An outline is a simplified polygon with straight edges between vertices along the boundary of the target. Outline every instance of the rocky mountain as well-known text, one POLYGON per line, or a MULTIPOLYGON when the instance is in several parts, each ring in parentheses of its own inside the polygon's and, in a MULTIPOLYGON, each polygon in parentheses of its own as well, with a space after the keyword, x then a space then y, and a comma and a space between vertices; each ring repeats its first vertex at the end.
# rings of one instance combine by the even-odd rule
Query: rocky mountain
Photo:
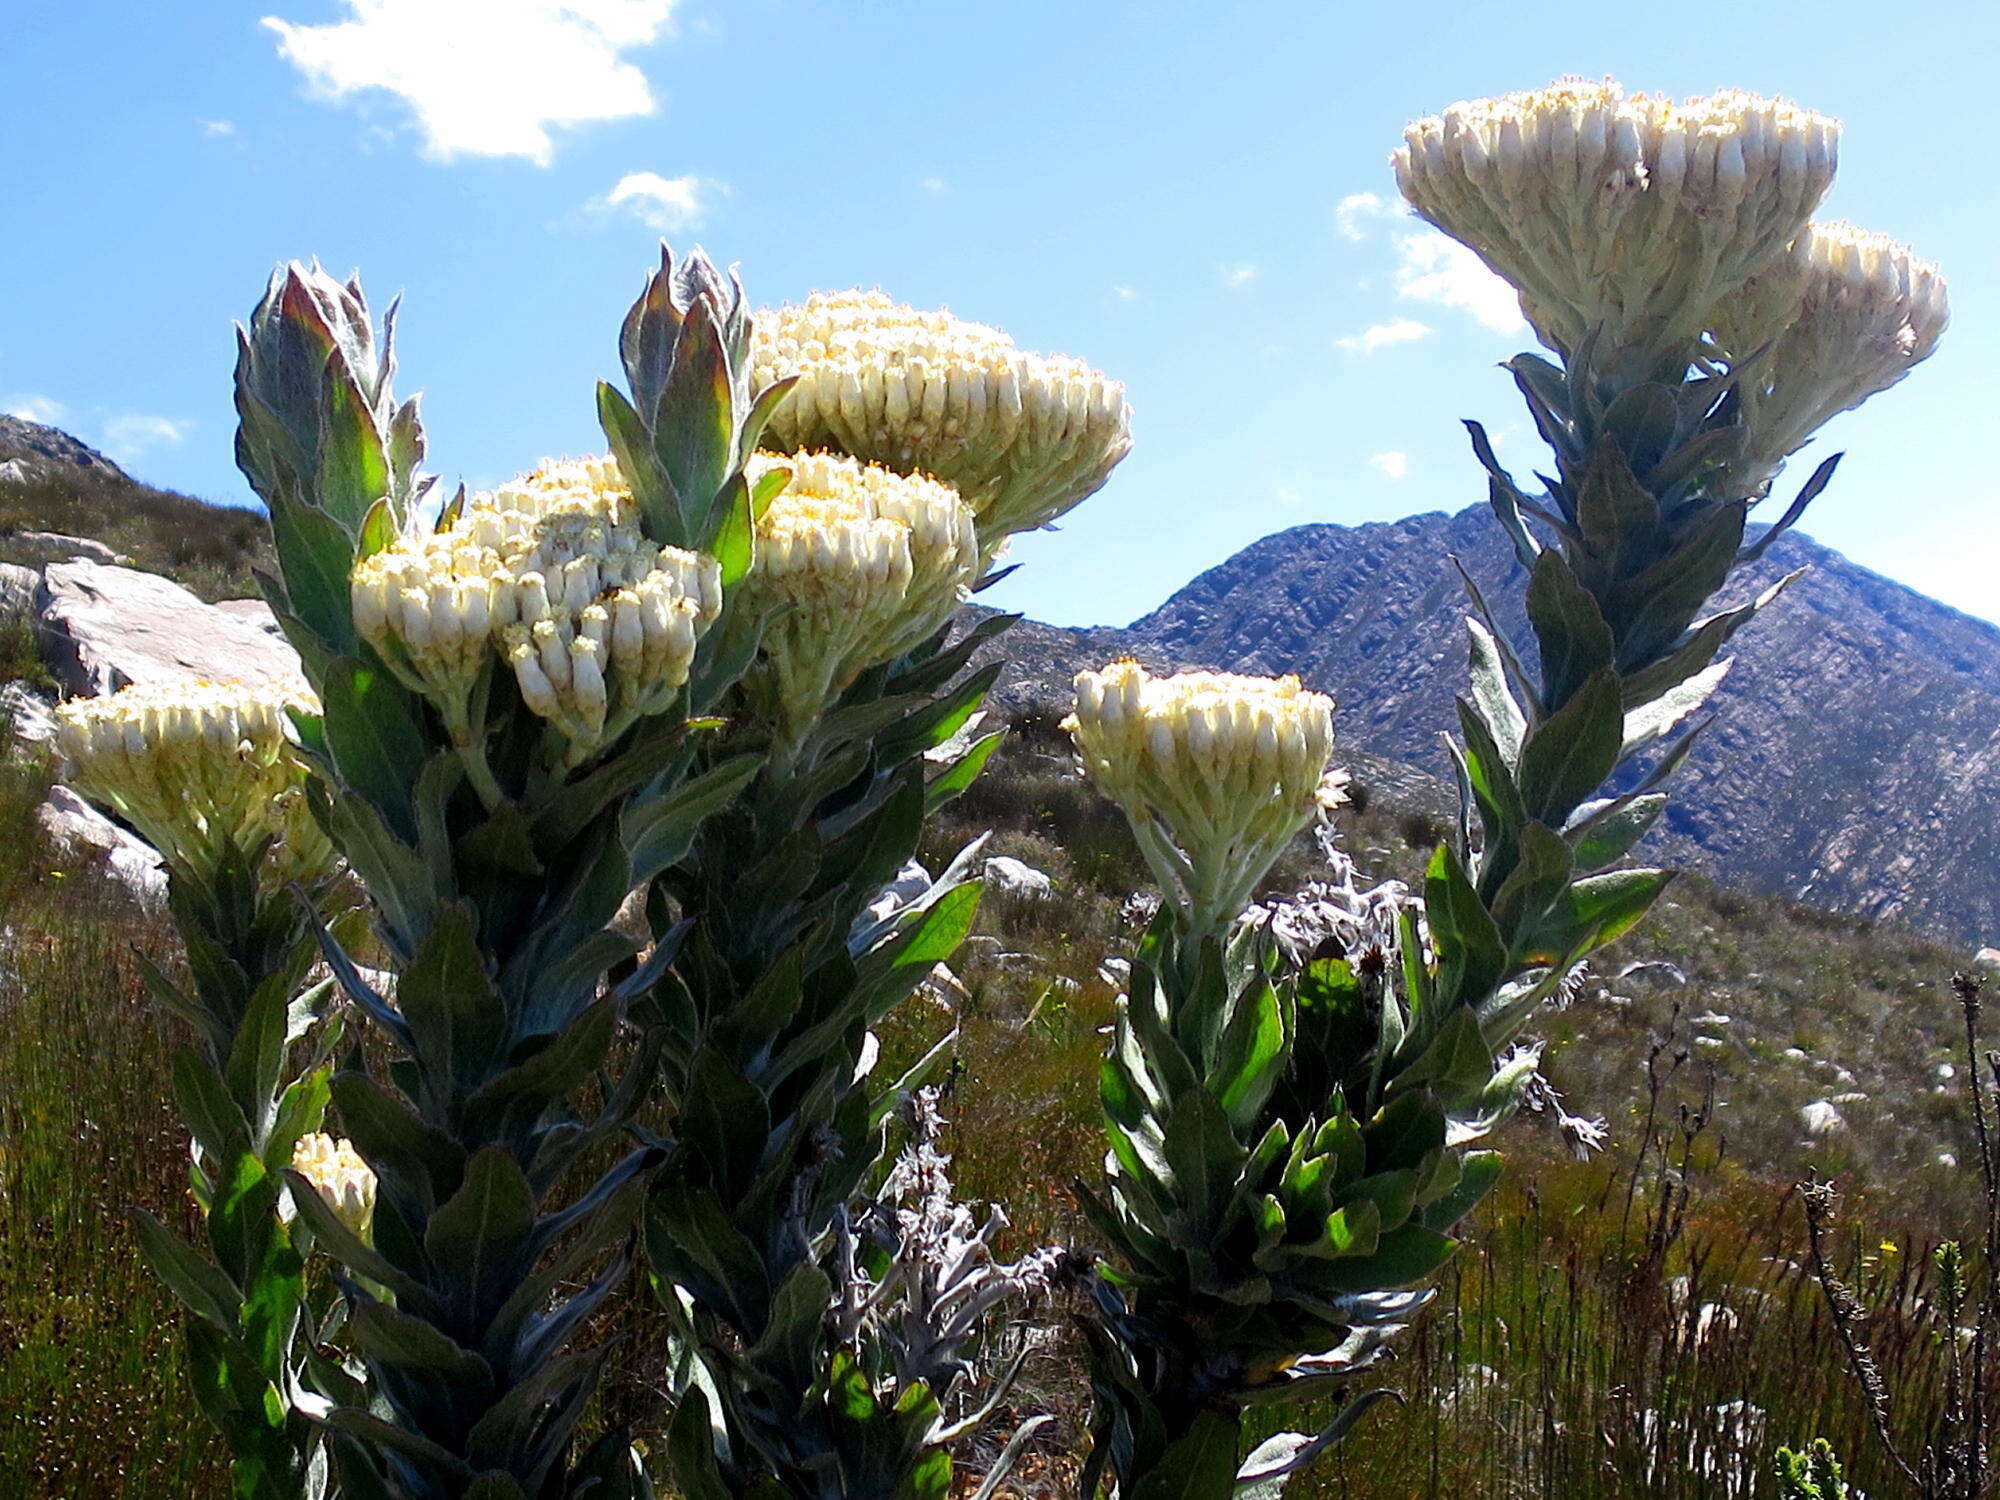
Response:
MULTIPOLYGON (((1808 571, 1736 641, 1736 666, 1713 702, 1718 718, 1690 759, 1651 851, 1739 884, 1981 945, 2000 935, 2000 628, 1971 619, 1795 533, 1779 540, 1736 590, 1745 595, 1800 567, 1808 571)), ((1465 687, 1464 590, 1450 559, 1456 555, 1496 607, 1517 597, 1522 583, 1511 551, 1483 506, 1454 515, 1430 513, 1387 524, 1299 526, 1261 540, 1196 579, 1126 630, 1025 626, 1009 636, 1009 651, 1022 659, 1001 693, 1011 705, 1059 702, 1075 669, 1126 652, 1152 663, 1299 675, 1338 700, 1337 728, 1365 778, 1380 760, 1443 779, 1449 769, 1439 736, 1454 723, 1452 698, 1465 687)), ((1517 607, 1502 622, 1528 639, 1517 607)))
POLYGON ((9 466, 13 472, 0 476, 20 480, 35 471, 57 466, 93 471, 121 479, 129 477, 111 460, 61 429, 0 413, 0 466, 9 466))

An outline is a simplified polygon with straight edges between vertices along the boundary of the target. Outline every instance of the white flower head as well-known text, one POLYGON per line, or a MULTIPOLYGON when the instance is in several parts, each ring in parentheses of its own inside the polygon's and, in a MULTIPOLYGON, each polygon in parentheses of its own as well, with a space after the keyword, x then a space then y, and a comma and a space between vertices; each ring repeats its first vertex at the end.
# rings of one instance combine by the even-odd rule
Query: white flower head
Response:
POLYGON ((752 480, 779 467, 789 472, 789 482, 757 522, 752 568, 744 583, 744 608, 754 611, 781 606, 766 628, 760 660, 746 681, 754 703, 788 740, 796 740, 865 668, 896 658, 933 634, 967 596, 980 562, 972 513, 952 488, 926 476, 904 474, 838 454, 803 452, 787 456, 758 455, 748 468, 752 480))
POLYGON ((1097 490, 1130 448, 1129 413, 1122 386, 1073 358, 1027 353, 992 327, 896 304, 878 291, 814 294, 806 303, 762 313, 756 319, 751 383, 758 388, 794 374, 799 382, 781 403, 768 430, 768 446, 790 450, 827 449, 905 472, 927 473, 955 487, 975 514, 985 558, 992 558, 1008 535, 1048 524, 1097 490))
POLYGON ((1811 224, 1786 253, 1759 271, 1714 309, 1713 335, 1723 358, 1732 363, 1760 355, 1739 387, 1750 444, 1743 471, 1759 486, 1826 421, 1894 385, 1934 351, 1949 321, 1948 289, 1938 268, 1895 240, 1842 223, 1811 224))
POLYGON ((1569 78, 1543 89, 1460 103, 1409 126, 1392 160, 1403 194, 1418 214, 1474 251, 1521 293, 1524 312, 1551 346, 1568 353, 1595 331, 1601 351, 1639 359, 1675 355, 1703 331, 1710 308, 1793 241, 1827 191, 1837 163, 1837 122, 1786 102, 1731 90, 1677 104, 1660 96, 1628 95, 1615 83, 1569 78))
POLYGON ((294 1148, 291 1168, 304 1177, 350 1231, 366 1242, 370 1237, 377 1190, 377 1176, 348 1140, 317 1132, 301 1135, 294 1148))
POLYGON ((1126 813, 1155 874, 1198 931, 1218 931, 1238 912, 1294 834, 1338 802, 1344 778, 1329 774, 1333 700, 1302 688, 1296 676, 1275 679, 1201 672, 1154 679, 1137 662, 1125 660, 1076 675, 1076 708, 1066 722, 1089 778, 1126 813))
POLYGON ((199 876, 213 875, 230 849, 245 856, 264 850, 259 877, 268 889, 325 878, 337 865, 333 849, 310 815, 303 791, 307 773, 294 736, 290 710, 318 714, 319 703, 303 681, 216 684, 189 681, 134 684, 106 697, 73 700, 57 707, 55 740, 69 785, 90 801, 130 824, 171 862, 199 876))

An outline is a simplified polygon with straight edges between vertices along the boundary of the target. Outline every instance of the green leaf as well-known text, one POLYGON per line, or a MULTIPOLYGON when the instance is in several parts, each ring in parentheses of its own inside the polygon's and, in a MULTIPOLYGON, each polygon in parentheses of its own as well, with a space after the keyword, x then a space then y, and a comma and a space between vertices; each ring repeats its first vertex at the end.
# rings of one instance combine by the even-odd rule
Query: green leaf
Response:
POLYGON ((1419 1217, 1425 1227, 1441 1232, 1447 1232, 1466 1217, 1492 1191, 1501 1174, 1504 1159, 1496 1151, 1471 1151, 1460 1157, 1461 1176, 1452 1191, 1425 1207, 1419 1217))
POLYGON ((944 771, 933 777, 926 783, 924 794, 924 813, 926 818, 934 816, 947 804, 964 792, 977 778, 1004 739, 1007 732, 999 730, 980 737, 944 771))
POLYGON ((746 754, 725 761, 668 793, 630 806, 621 820, 620 835, 631 864, 634 884, 643 884, 684 856, 703 820, 735 800, 762 767, 761 756, 746 754))
POLYGON ((535 1229, 536 1209, 534 1194, 521 1168, 503 1148, 488 1145, 472 1155, 461 1188, 432 1215, 424 1234, 424 1247, 437 1271, 436 1281, 449 1289, 453 1303, 482 1321, 505 1302, 525 1267, 521 1263, 535 1229))
POLYGON ((1512 948, 1511 937, 1537 923, 1565 890, 1572 871, 1571 848, 1546 825, 1536 820, 1523 827, 1518 844, 1519 860, 1492 898, 1491 912, 1497 927, 1512 948))
MULTIPOLYGON (((1425 877, 1425 905, 1439 962, 1436 991, 1443 1003, 1480 998, 1504 976, 1507 956, 1506 942, 1450 845, 1438 846, 1425 877)), ((1413 1035, 1431 1024, 1427 1014, 1412 1017, 1413 1035)))
POLYGON ((1629 571, 1630 562, 1650 546, 1661 520, 1658 501, 1636 478, 1615 437, 1604 432, 1591 453, 1575 491, 1577 526, 1584 547, 1617 576, 1629 571))
POLYGON ((1287 1062, 1290 1038, 1285 1009, 1274 986, 1261 979, 1237 998, 1235 1010, 1222 1036, 1211 1080, 1224 1110, 1237 1130, 1251 1130, 1287 1062))
POLYGON ((657 544, 687 547, 693 544, 676 492, 661 465, 645 423, 620 391, 606 382, 599 382, 596 393, 599 420, 611 449, 641 511, 644 533, 657 544))
POLYGON ((667 1431, 667 1449, 673 1484, 686 1500, 732 1500, 731 1492, 722 1476, 715 1452, 707 1397, 698 1385, 690 1383, 682 1391, 667 1431))
POLYGON ((1521 795, 1529 816, 1558 827, 1578 805, 1593 796, 1615 767, 1623 741, 1623 713, 1618 674, 1607 667, 1594 672, 1563 706, 1530 734, 1524 745, 1518 778, 1521 795))
POLYGON ((470 908, 460 901, 443 904, 430 934, 402 975, 397 992, 397 1005, 412 1037, 415 1057, 433 1087, 444 1091, 444 1098, 459 1099, 483 1083, 507 1045, 510 1027, 506 1004, 486 971, 470 908))
POLYGON ((674 343, 673 362, 652 421, 655 450, 686 511, 690 534, 702 550, 708 550, 718 525, 710 510, 734 461, 734 411, 728 363, 708 299, 696 298, 686 313, 674 343))
POLYGON ((355 556, 356 563, 388 549, 396 539, 396 522, 389 499, 386 493, 370 506, 361 524, 355 556))
POLYGON ((276 1098, 289 1035, 290 987, 287 974, 279 973, 268 976, 253 995, 242 1019, 223 1073, 231 1093, 251 1124, 253 1139, 260 1144, 266 1139, 276 1108, 276 1098))
POLYGON ((329 663, 320 689, 327 741, 340 781, 381 810, 394 834, 406 845, 415 845, 417 834, 412 793, 431 754, 419 727, 422 712, 416 700, 387 674, 365 666, 351 657, 338 657, 329 663))
POLYGON ((356 1301, 347 1326, 356 1346, 372 1363, 406 1374, 412 1373, 431 1378, 448 1387, 457 1387, 459 1395, 476 1399, 491 1390, 494 1376, 490 1364, 478 1354, 462 1347, 433 1325, 371 1298, 356 1301))
POLYGON ((1646 833, 1664 810, 1668 799, 1664 794, 1653 793, 1635 797, 1591 822, 1576 841, 1574 850, 1576 867, 1586 871, 1599 870, 1625 856, 1646 833))
POLYGON ((1543 702, 1552 709, 1568 702, 1591 674, 1613 663, 1615 640, 1595 598, 1582 587, 1561 554, 1551 548, 1538 556, 1525 595, 1526 611, 1540 650, 1543 702))
POLYGON ((709 551, 719 561, 721 585, 726 589, 731 588, 749 573, 753 562, 755 525, 752 493, 743 473, 737 472, 725 481, 715 503, 716 525, 709 551))
POLYGON ((201 1255, 149 1213, 137 1208, 128 1210, 138 1232, 140 1248, 155 1275, 195 1314, 233 1339, 240 1336, 241 1293, 221 1268, 201 1255))
POLYGON ((1482 721, 1490 731, 1505 763, 1511 765, 1518 757, 1527 719, 1508 684, 1506 671, 1495 636, 1479 620, 1467 619, 1472 702, 1482 721))
POLYGON ((1222 1500, 1233 1493, 1241 1430, 1241 1417, 1235 1414, 1204 1409, 1184 1433, 1167 1447, 1156 1464, 1137 1478, 1130 1500, 1222 1500))

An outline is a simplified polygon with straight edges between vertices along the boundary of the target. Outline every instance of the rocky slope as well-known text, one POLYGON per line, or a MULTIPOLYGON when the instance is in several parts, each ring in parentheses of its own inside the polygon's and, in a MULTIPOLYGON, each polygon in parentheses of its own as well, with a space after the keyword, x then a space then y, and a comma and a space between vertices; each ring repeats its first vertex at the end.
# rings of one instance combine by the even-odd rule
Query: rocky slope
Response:
MULTIPOLYGON (((1652 841, 1656 853, 1697 864, 1724 879, 1839 910, 1903 923, 1976 945, 2000 935, 2000 630, 1952 610, 1794 534, 1781 540, 1743 582, 1744 594, 1802 566, 1809 571, 1738 640, 1735 669, 1714 702, 1719 716, 1684 770, 1670 815, 1652 841)), ((1452 696, 1464 686, 1463 590, 1449 559, 1456 554, 1496 606, 1519 595, 1518 565, 1482 507, 1362 527, 1302 526, 1267 537, 1202 575, 1126 630, 1069 631, 1034 625, 1015 632, 1022 662, 1002 693, 1009 703, 1058 702, 1074 669, 1126 651, 1152 662, 1299 675, 1339 700, 1338 726, 1349 749, 1442 778, 1448 767, 1438 736, 1452 724, 1452 696)), ((1519 611, 1502 619, 1526 638, 1519 611)))

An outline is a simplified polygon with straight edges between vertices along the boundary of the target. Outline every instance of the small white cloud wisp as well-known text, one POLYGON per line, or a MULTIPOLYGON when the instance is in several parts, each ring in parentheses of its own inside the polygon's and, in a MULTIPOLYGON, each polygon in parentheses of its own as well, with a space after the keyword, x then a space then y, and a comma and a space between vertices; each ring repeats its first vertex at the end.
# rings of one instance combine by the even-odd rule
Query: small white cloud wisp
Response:
POLYGON ((347 19, 312 26, 269 15, 260 23, 277 37, 280 54, 301 72, 316 95, 339 101, 371 89, 395 94, 414 112, 427 155, 444 161, 462 156, 521 157, 546 166, 554 154, 551 128, 648 115, 657 107, 645 74, 622 54, 657 41, 669 25, 676 0, 339 0, 347 19))
POLYGON ((124 461, 140 458, 157 448, 176 446, 183 442, 193 422, 146 414, 130 414, 110 419, 103 427, 103 438, 106 450, 115 458, 124 461))
POLYGON ((1347 194, 1338 203, 1335 210, 1335 231, 1343 239, 1356 243, 1364 241, 1368 233, 1368 225, 1372 222, 1396 217, 1396 208, 1380 194, 1370 191, 1347 194))
POLYGON ((1382 348, 1417 341, 1430 335, 1433 331, 1430 326, 1412 319, 1398 318, 1373 325, 1356 334, 1335 339, 1336 347, 1364 357, 1373 354, 1382 348))
POLYGON ((625 211, 659 233, 674 234, 700 227, 713 207, 715 197, 728 195, 728 185, 691 174, 668 178, 652 171, 626 173, 603 197, 591 201, 590 207, 600 212, 625 211))
POLYGON ((1258 278, 1260 269, 1257 264, 1246 262, 1222 265, 1219 273, 1224 286, 1233 289, 1240 289, 1248 286, 1258 278))
POLYGON ((1427 229, 1398 237, 1398 263, 1394 277, 1399 297, 1461 310, 1495 333, 1518 333, 1527 327, 1514 288, 1483 264, 1470 249, 1434 230, 1427 229))
POLYGON ((47 425, 60 421, 64 415, 66 408, 59 402, 45 396, 33 394, 23 394, 8 397, 4 405, 0 405, 0 413, 22 420, 47 425))
POLYGON ((1385 476, 1392 481, 1400 481, 1406 477, 1409 469, 1409 460, 1406 453, 1391 450, 1371 455, 1370 464, 1385 476))

